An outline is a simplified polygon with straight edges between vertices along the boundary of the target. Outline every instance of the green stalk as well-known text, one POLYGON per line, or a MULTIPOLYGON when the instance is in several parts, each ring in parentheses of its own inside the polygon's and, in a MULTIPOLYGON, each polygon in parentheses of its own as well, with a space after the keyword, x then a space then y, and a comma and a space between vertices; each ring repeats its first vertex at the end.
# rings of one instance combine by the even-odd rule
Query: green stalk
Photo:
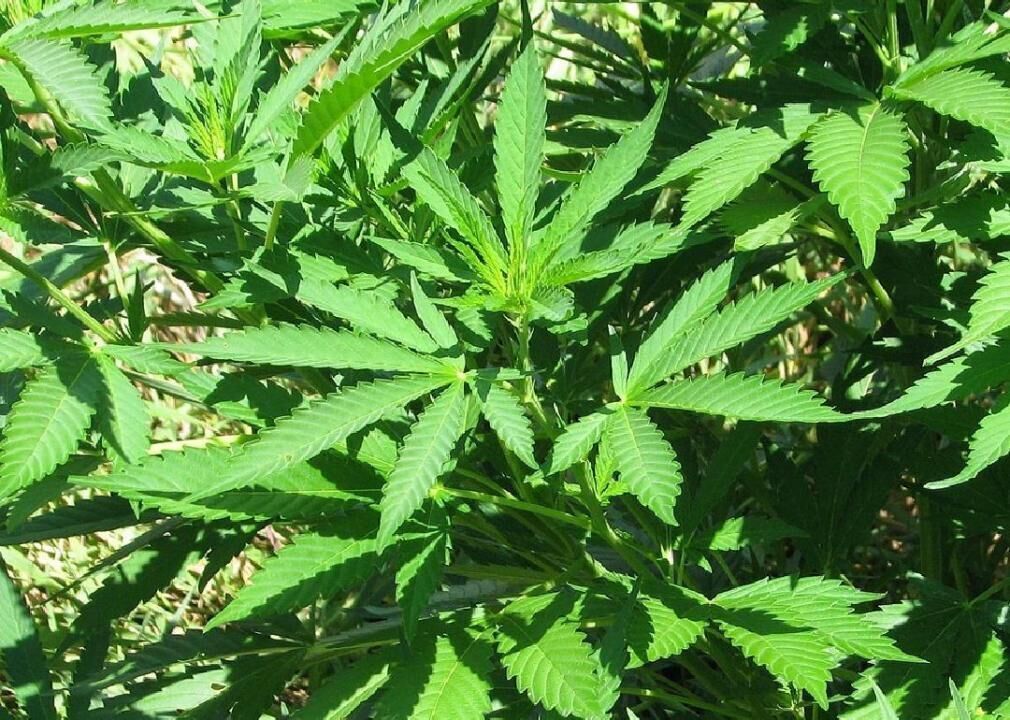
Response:
POLYGON ((444 486, 437 486, 434 492, 447 494, 454 497, 487 503, 539 515, 586 530, 592 529, 591 523, 585 519, 560 511, 538 505, 500 496, 495 496, 483 493, 457 489, 444 486))
POLYGON ((39 286, 54 300, 85 326, 106 342, 111 343, 117 342, 118 338, 116 334, 89 314, 57 286, 26 263, 4 249, 0 247, 0 260, 31 281, 39 286))

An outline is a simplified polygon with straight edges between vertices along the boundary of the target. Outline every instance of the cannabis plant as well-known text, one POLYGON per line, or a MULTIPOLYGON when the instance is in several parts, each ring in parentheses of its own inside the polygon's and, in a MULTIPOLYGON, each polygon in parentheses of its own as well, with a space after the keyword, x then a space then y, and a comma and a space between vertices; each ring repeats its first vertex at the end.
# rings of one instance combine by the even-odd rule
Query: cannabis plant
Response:
POLYGON ((0 718, 453 718, 894 718, 921 720, 1010 717, 1010 669, 1005 662, 1010 496, 1000 478, 1010 451, 1010 396, 994 394, 1009 379, 1010 265, 1004 174, 1010 172, 1010 24, 996 3, 977 0, 845 0, 556 4, 479 0, 155 2, 151 0, 9 1, 0 5, 0 678, 0 718))

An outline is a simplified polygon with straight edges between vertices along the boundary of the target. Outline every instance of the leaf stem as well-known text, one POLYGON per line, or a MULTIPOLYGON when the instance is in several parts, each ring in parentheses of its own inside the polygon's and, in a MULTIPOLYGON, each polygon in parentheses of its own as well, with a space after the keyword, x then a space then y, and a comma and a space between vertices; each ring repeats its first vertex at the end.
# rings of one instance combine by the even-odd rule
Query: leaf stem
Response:
POLYGON ((54 300, 63 307, 86 327, 92 331, 106 342, 113 343, 118 340, 117 335, 84 310, 80 305, 47 278, 35 270, 31 266, 4 249, 0 247, 0 260, 28 279, 38 285, 54 300))
POLYGON ((589 521, 564 512, 514 499, 482 493, 452 488, 444 486, 438 486, 435 491, 455 497, 506 507, 547 517, 579 528, 583 530, 590 530, 592 525, 589 521))

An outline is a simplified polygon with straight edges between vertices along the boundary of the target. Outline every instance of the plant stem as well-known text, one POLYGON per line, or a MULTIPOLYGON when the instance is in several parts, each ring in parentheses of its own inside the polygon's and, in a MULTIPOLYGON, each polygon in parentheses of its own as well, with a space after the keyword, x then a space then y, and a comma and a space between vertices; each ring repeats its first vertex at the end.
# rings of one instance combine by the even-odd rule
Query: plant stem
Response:
POLYGON ((273 204, 266 232, 264 244, 265 249, 270 250, 273 246, 274 242, 281 218, 282 205, 282 201, 278 201, 273 204))
POLYGON ((693 707, 711 712, 724 717, 737 718, 744 720, 750 720, 749 716, 735 710, 731 710, 724 705, 718 705, 684 695, 679 695, 663 691, 645 688, 621 688, 621 694, 657 700, 671 705, 693 707))
POLYGON ((589 521, 564 512, 519 500, 476 492, 451 488, 439 485, 435 491, 455 497, 497 505, 540 515, 577 527, 583 530, 590 530, 592 526, 589 521))
POLYGON ((84 325, 106 342, 111 343, 117 342, 118 338, 115 333, 89 314, 77 303, 57 286, 26 263, 4 249, 0 247, 0 260, 28 279, 38 285, 54 300, 84 325))

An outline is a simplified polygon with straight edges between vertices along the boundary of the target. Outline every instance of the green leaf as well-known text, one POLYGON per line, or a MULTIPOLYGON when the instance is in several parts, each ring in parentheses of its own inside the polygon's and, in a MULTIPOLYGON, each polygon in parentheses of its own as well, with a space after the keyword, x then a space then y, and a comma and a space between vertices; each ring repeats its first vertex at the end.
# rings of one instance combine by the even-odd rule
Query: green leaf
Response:
POLYGON ((748 126, 751 131, 739 138, 731 135, 735 141, 727 143, 717 157, 707 162, 697 174, 683 200, 684 213, 680 223, 681 227, 693 227, 738 196, 750 186, 791 148, 801 140, 809 128, 821 116, 807 105, 795 104, 784 106, 771 113, 756 116, 748 126))
POLYGON ((188 499, 192 502, 238 488, 253 485, 257 481, 305 461, 419 397, 449 383, 447 378, 406 377, 398 379, 363 383, 296 410, 290 417, 279 420, 273 428, 260 433, 255 441, 245 446, 232 463, 229 472, 188 499))
POLYGON ((631 492, 663 521, 672 527, 677 524, 674 510, 681 491, 682 478, 680 465, 672 447, 666 440, 661 430, 641 411, 628 408, 622 408, 611 415, 606 431, 621 478, 631 492))
POLYGON ((20 489, 45 477, 70 456, 89 428, 102 380, 91 357, 80 352, 65 356, 57 366, 43 370, 40 375, 28 383, 10 413, 0 446, 0 499, 8 497, 20 489))
POLYGON ((921 103, 940 113, 990 131, 998 137, 1010 135, 1010 89, 986 72, 967 68, 957 68, 943 71, 913 84, 907 84, 893 90, 895 97, 904 100, 913 100, 921 103))
POLYGON ((166 346, 167 349, 198 354, 219 359, 283 366, 351 369, 413 373, 445 373, 448 367, 437 359, 426 357, 392 343, 364 335, 310 326, 280 323, 210 338, 200 343, 183 343, 166 346))
POLYGON ((847 421, 847 417, 826 406, 822 398, 796 384, 784 384, 760 375, 747 375, 737 374, 701 376, 664 385, 634 397, 631 404, 647 407, 682 410, 734 417, 745 420, 780 422, 799 422, 810 423, 847 421))
POLYGON ((714 131, 704 140, 694 145, 671 161, 660 173, 657 178, 644 187, 643 192, 664 187, 692 174, 714 162, 721 156, 729 154, 736 144, 749 138, 752 132, 751 128, 744 125, 736 124, 728 127, 720 128, 714 131))
POLYGON ((697 534, 690 540, 690 546, 701 550, 718 552, 735 551, 757 544, 773 542, 787 538, 796 538, 806 536, 803 531, 777 519, 757 516, 733 517, 720 524, 697 534))
POLYGON ((34 336, 29 333, 7 328, 0 328, 0 372, 7 372, 45 363, 46 358, 43 348, 34 336))
POLYGON ((846 111, 836 111, 816 125, 811 134, 808 151, 808 160, 814 171, 814 178, 852 227, 859 242, 864 264, 868 267, 874 259, 877 233, 895 211, 895 201, 904 194, 904 183, 908 181, 909 158, 905 124, 897 113, 882 104, 873 104, 846 111))
POLYGON ((355 518, 342 521, 321 531, 301 533, 274 557, 268 560, 227 606, 207 623, 208 630, 229 622, 278 614, 304 607, 320 597, 330 597, 356 584, 373 572, 377 564, 373 517, 358 514, 355 518))
POLYGON ((934 363, 958 352, 970 345, 994 335, 1010 326, 1010 306, 1007 301, 1010 297, 1010 253, 1004 253, 981 280, 978 288, 972 297, 967 328, 959 342, 925 359, 927 364, 934 363))
POLYGON ((95 357, 102 377, 102 386, 97 421, 98 428, 108 448, 116 455, 130 463, 135 463, 147 455, 150 442, 149 434, 151 421, 146 404, 133 384, 116 366, 113 360, 102 354, 95 357))
POLYGON ((307 704, 292 714, 292 720, 344 720, 388 682, 390 676, 391 662, 388 652, 365 656, 349 667, 343 667, 312 693, 307 704))
POLYGON ((340 42, 344 39, 343 34, 337 34, 314 50, 289 70, 260 100, 245 135, 244 149, 246 149, 272 130, 276 122, 287 110, 291 109, 296 98, 312 80, 322 65, 327 62, 340 42))
POLYGON ((665 325, 662 329, 665 342, 651 345, 647 364, 637 358, 632 369, 629 395, 634 398, 638 393, 665 378, 703 359, 711 357, 772 329, 815 299, 822 293, 843 278, 843 274, 808 283, 791 283, 772 289, 765 289, 749 295, 701 321, 693 323, 684 331, 674 336, 665 325))
POLYGON ((504 272, 504 248, 489 218, 473 196, 461 182, 453 171, 426 146, 412 162, 403 169, 403 174, 418 195, 447 225, 455 230, 478 254, 478 266, 470 267, 495 288, 502 287, 504 272))
POLYGON ((467 15, 487 6, 491 0, 423 0, 410 6, 395 6, 377 20, 361 39, 352 52, 342 63, 333 82, 316 97, 304 114, 293 146, 292 157, 312 154, 332 131, 344 121, 360 101, 432 38, 467 15))
POLYGON ((421 353, 432 353, 438 349, 433 340, 412 320, 407 317, 390 301, 381 295, 345 285, 336 286, 331 283, 313 278, 306 278, 300 282, 296 296, 300 301, 348 321, 357 330, 395 341, 421 353))
POLYGON ((412 647, 409 657, 397 666, 391 675, 388 688, 378 705, 377 716, 391 720, 481 720, 491 711, 492 645, 487 638, 488 632, 448 625, 441 628, 429 627, 412 647))
POLYGON ((8 682, 17 698, 32 720, 54 720, 58 717, 54 706, 52 685, 45 656, 33 620, 25 604, 23 592, 15 586, 4 563, 0 559, 0 655, 3 659, 8 682))
POLYGON ((519 599, 506 607, 499 619, 499 652, 508 677, 515 680, 517 687, 534 701, 548 710, 554 710, 563 715, 591 720, 602 717, 600 669, 598 660, 575 621, 568 617, 567 611, 570 604, 563 595, 546 595, 519 599))
POLYGON ((512 248, 526 247, 529 243, 539 190, 541 169, 544 159, 544 146, 546 141, 547 103, 544 77, 535 45, 531 41, 512 66, 503 88, 495 124, 494 148, 495 152, 496 182, 507 239, 512 248))
POLYGON ((534 243, 531 275, 535 278, 558 257, 564 259, 575 254, 593 218, 610 204, 633 178, 643 163, 650 148, 666 102, 667 91, 664 87, 646 118, 606 151, 576 185, 567 192, 558 211, 542 234, 534 243))
POLYGON ((783 55, 794 51, 804 43, 826 23, 830 16, 831 5, 818 3, 812 4, 800 3, 787 7, 781 11, 767 17, 767 23, 756 37, 753 44, 752 61, 757 65, 763 65, 783 55))
POLYGON ((456 383, 441 394, 420 416, 405 441, 395 466, 386 483, 380 504, 381 516, 377 544, 380 551, 391 543, 395 533, 421 506, 449 458, 464 429, 465 407, 464 383, 456 383))
POLYGON ((527 466, 534 469, 538 467, 533 453, 534 445, 534 437, 531 423, 515 395, 496 383, 478 384, 478 394, 481 400, 483 414, 506 448, 513 453, 527 466))
POLYGON ((396 575, 396 600, 403 612, 404 631, 408 639, 413 638, 419 621, 428 605, 429 599, 438 587, 446 561, 446 555, 449 544, 449 536, 447 528, 443 527, 434 532, 422 536, 404 545, 403 552, 409 556, 398 569, 396 575))
POLYGON ((379 483, 367 467, 332 453, 326 453, 254 481, 250 486, 213 495, 191 502, 187 497, 227 475, 235 460, 235 454, 227 448, 210 447, 205 449, 191 449, 147 458, 139 464, 123 467, 112 473, 71 478, 76 485, 101 489, 169 514, 210 521, 225 518, 233 520, 314 519, 342 514, 358 503, 368 502, 378 493, 379 483))
POLYGON ((558 473, 587 458, 589 453, 602 436, 609 419, 610 412, 595 412, 567 425, 564 430, 556 439, 544 467, 545 476, 558 473))
POLYGON ((984 417, 969 442, 968 455, 965 467, 956 475, 945 480, 927 483, 926 487, 933 489, 941 489, 964 483, 974 478, 985 469, 1010 453, 1010 395, 1004 395, 989 414, 984 417))
POLYGON ((100 79, 96 70, 82 53, 71 44, 45 40, 23 39, 0 45, 0 57, 9 57, 28 78, 49 93, 68 115, 71 120, 91 129, 103 129, 108 126, 112 113, 108 91, 100 79))
POLYGON ((416 312, 426 331, 442 349, 452 349, 458 344, 459 340, 454 330, 438 308, 426 295, 412 272, 411 279, 412 296, 416 312))
POLYGON ((119 3, 108 0, 85 5, 63 5, 62 9, 42 15, 33 20, 21 23, 0 37, 0 43, 6 44, 13 38, 46 39, 67 39, 181 25, 199 21, 199 17, 192 14, 192 9, 187 9, 184 5, 146 0, 132 0, 128 3, 119 3))

